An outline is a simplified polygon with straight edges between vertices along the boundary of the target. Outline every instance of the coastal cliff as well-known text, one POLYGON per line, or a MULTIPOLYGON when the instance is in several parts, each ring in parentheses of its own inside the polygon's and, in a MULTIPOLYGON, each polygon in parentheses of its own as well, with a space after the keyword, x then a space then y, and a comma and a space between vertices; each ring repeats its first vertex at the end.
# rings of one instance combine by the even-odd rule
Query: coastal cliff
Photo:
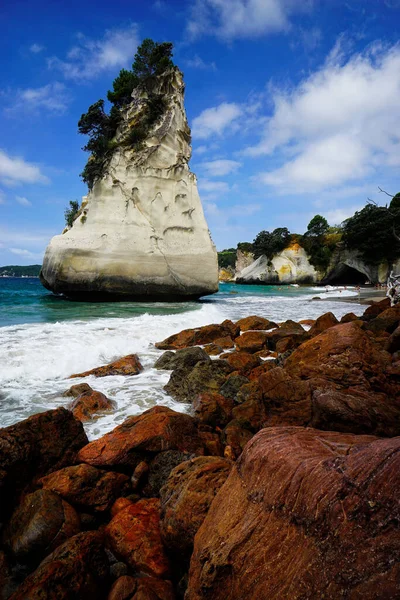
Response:
POLYGON ((113 141, 114 149, 81 206, 72 226, 51 240, 46 250, 41 273, 41 281, 45 287, 57 293, 90 299, 123 297, 165 300, 185 300, 216 292, 218 288, 217 254, 207 226, 197 188, 196 176, 190 171, 188 164, 191 155, 190 132, 184 107, 184 86, 182 74, 176 66, 153 79, 151 89, 139 87, 133 91, 131 102, 121 109, 120 123, 113 141), (164 109, 140 145, 130 143, 132 130, 144 118, 149 92, 163 99, 164 109))

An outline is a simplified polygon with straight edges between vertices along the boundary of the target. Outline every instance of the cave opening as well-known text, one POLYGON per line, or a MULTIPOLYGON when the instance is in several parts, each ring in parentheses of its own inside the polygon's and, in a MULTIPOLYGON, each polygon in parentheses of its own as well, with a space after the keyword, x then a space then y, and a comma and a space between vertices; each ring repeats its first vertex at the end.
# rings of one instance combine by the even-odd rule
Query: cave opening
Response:
POLYGON ((329 278, 329 284, 334 285, 364 285, 368 279, 366 275, 355 269, 346 265, 341 265, 341 268, 329 278))

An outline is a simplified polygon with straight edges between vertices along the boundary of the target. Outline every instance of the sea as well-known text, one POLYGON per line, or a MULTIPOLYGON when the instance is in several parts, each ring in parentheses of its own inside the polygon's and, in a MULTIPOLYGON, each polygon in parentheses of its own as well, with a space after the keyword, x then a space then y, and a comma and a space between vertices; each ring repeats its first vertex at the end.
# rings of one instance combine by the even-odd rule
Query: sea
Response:
POLYGON ((182 412, 189 410, 189 406, 175 401, 164 392, 163 387, 169 378, 170 372, 154 370, 153 365, 162 352, 156 349, 154 344, 183 329, 221 322, 226 319, 236 320, 249 315, 262 316, 274 321, 313 319, 330 310, 339 318, 350 311, 360 316, 366 307, 359 304, 344 302, 344 298, 358 295, 355 288, 291 286, 256 286, 221 283, 218 293, 195 302, 171 303, 146 303, 124 302, 103 303, 75 302, 53 294, 43 288, 38 278, 4 278, 0 279, 0 427, 9 426, 36 413, 67 405, 70 400, 61 394, 73 384, 86 382, 116 402, 117 409, 84 425, 89 439, 97 438, 124 421, 128 416, 138 414, 155 405, 163 405, 182 412), (101 378, 89 377, 71 380, 68 376, 105 364, 130 353, 137 353, 144 368, 141 374, 132 377, 112 376, 101 378))

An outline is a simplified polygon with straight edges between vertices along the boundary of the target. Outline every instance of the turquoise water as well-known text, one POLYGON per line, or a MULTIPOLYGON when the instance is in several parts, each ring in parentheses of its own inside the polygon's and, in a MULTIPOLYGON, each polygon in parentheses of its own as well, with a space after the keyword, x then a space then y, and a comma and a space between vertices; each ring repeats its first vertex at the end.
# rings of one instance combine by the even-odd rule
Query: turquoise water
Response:
POLYGON ((43 288, 37 278, 0 278, 0 427, 10 425, 32 414, 60 406, 66 406, 66 400, 61 394, 74 383, 84 381, 116 402, 116 410, 85 426, 89 437, 94 438, 112 429, 130 415, 139 413, 157 404, 181 411, 189 408, 172 400, 162 389, 169 377, 169 372, 156 371, 153 366, 160 353, 153 344, 185 328, 221 322, 227 318, 234 320, 250 315, 259 315, 278 322, 288 319, 298 320, 317 317, 324 312, 333 311, 338 318, 351 311, 361 315, 363 306, 341 302, 339 296, 354 295, 354 290, 339 290, 310 287, 244 286, 222 283, 218 293, 195 302, 175 303, 96 303, 72 302, 55 296, 43 288), (71 380, 69 375, 90 369, 131 353, 137 353, 144 367, 143 373, 135 377, 114 376, 97 379, 93 377, 71 380), (312 300, 316 295, 325 301, 312 300))

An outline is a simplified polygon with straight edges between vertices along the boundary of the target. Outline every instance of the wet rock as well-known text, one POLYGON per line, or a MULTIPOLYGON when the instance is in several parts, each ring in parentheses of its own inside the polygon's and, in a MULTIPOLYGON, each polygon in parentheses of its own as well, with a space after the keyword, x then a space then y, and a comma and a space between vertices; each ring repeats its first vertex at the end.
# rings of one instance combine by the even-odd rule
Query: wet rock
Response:
POLYGON ((232 367, 237 372, 241 375, 247 376, 252 370, 261 364, 261 359, 257 356, 248 352, 233 352, 224 357, 224 358, 232 367))
POLYGON ((220 394, 227 398, 235 400, 239 391, 243 385, 249 383, 249 379, 246 377, 232 373, 226 380, 224 384, 220 387, 220 394))
POLYGON ((231 463, 222 458, 212 457, 198 457, 180 465, 173 470, 166 484, 161 490, 160 494, 161 506, 161 533, 164 544, 171 550, 188 557, 191 552, 195 535, 203 521, 216 494, 226 479, 231 469, 231 463))
POLYGON ((153 498, 141 500, 119 512, 106 527, 105 532, 108 543, 113 553, 137 572, 163 578, 168 577, 170 566, 161 541, 160 529, 159 500, 153 498))
POLYGON ((241 333, 250 330, 266 330, 271 329, 277 327, 277 324, 269 320, 262 317, 254 316, 250 316, 241 319, 235 323, 240 329, 241 333))
POLYGON ((197 454, 201 454, 203 450, 193 418, 188 415, 179 413, 165 407, 157 406, 137 416, 130 417, 109 433, 85 446, 79 453, 78 457, 80 461, 96 466, 110 467, 114 465, 136 466, 142 458, 143 453, 152 454, 168 450, 177 450, 197 454))
POLYGON ((124 474, 101 470, 87 464, 80 464, 76 466, 67 467, 42 478, 39 482, 43 487, 57 494, 67 501, 83 509, 89 509, 98 512, 109 510, 115 501, 121 494, 123 490, 129 488, 129 477, 124 474))
POLYGON ((86 383, 82 383, 80 384, 76 384, 72 386, 61 395, 64 397, 72 397, 76 398, 82 394, 85 393, 89 392, 89 393, 93 391, 93 390, 90 385, 86 383))
POLYGON ((196 346, 182 349, 175 352, 169 351, 165 352, 156 362, 153 368, 160 369, 174 370, 179 367, 193 367, 197 362, 210 360, 206 351, 199 347, 196 346))
POLYGON ((99 413, 106 411, 110 411, 115 408, 116 404, 102 393, 97 391, 91 390, 92 391, 81 393, 68 407, 76 418, 83 422, 90 421, 99 413))
POLYGON ((280 326, 280 328, 267 333, 267 344, 269 349, 278 351, 281 353, 300 345, 310 337, 308 332, 307 332, 298 324, 291 321, 287 321, 280 326), (284 345, 282 340, 287 340, 284 345))
POLYGON ((110 512, 112 517, 113 517, 117 514, 122 510, 123 510, 129 506, 130 506, 134 503, 131 500, 126 497, 121 497, 116 499, 111 508, 110 512))
POLYGON ((28 494, 14 512, 4 532, 4 543, 18 562, 33 564, 37 564, 46 556, 69 538, 80 532, 80 520, 74 508, 55 494, 47 490, 39 490, 31 494, 28 494))
POLYGON ((254 353, 263 349, 267 346, 268 334, 264 331, 247 331, 235 339, 235 343, 238 350, 243 352, 254 353))
POLYGON ((209 360, 205 361, 200 361, 192 368, 179 368, 172 372, 169 382, 164 386, 164 390, 176 400, 187 402, 192 402, 194 398, 199 394, 207 392, 218 392, 228 376, 234 369, 224 360, 209 360))
POLYGON ((214 343, 217 347, 221 347, 223 349, 230 349, 234 347, 234 343, 231 337, 230 336, 226 336, 221 338, 217 338, 214 343))
POLYGON ((140 486, 148 473, 149 467, 146 461, 141 461, 135 468, 134 472, 132 476, 131 481, 132 489, 136 491, 140 486))
POLYGON ((148 480, 153 496, 158 497, 160 490, 166 482, 172 470, 178 465, 192 457, 190 454, 174 450, 169 450, 169 451, 158 453, 149 465, 149 476, 148 480))
POLYGON ((132 600, 133 597, 137 589, 137 581, 133 576, 123 575, 116 580, 113 585, 108 595, 107 600, 132 600))
POLYGON ((81 422, 74 418, 71 412, 62 408, 35 415, 17 424, 0 430, 0 484, 1 490, 0 513, 7 513, 15 507, 19 493, 28 488, 31 482, 50 472, 74 463, 77 453, 88 441, 81 422))
POLYGON ((329 312, 324 314, 317 318, 315 322, 310 329, 309 332, 310 338, 321 333, 327 329, 334 326, 338 324, 339 322, 335 316, 332 312, 329 312))
POLYGON ((222 427, 228 423, 231 419, 232 411, 234 404, 234 400, 217 393, 205 393, 203 394, 199 394, 194 400, 192 406, 194 416, 202 423, 208 424, 213 427, 222 427))
POLYGON ((104 591, 107 587, 109 571, 108 561, 103 546, 101 536, 96 532, 85 532, 72 537, 46 558, 41 564, 24 582, 12 596, 10 600, 71 600, 72 598, 90 600, 98 600, 104 596, 104 591))
POLYGON ((400 438, 384 439, 307 429, 276 427, 262 430, 251 440, 215 499, 195 539, 186 600, 226 600, 239 600, 246 598, 277 600, 324 598, 330 600, 347 597, 352 599, 397 597, 400 553, 400 539, 398 525, 400 514, 397 500, 400 492, 400 438))
POLYGON ((250 381, 254 381, 258 380, 261 375, 267 372, 268 372, 277 366, 277 362, 274 360, 266 360, 259 366, 251 370, 249 374, 248 373, 248 377, 250 381))
POLYGON ((121 375, 125 376, 138 375, 143 369, 143 368, 136 354, 132 354, 121 358, 106 365, 92 369, 88 371, 71 375, 70 378, 86 377, 92 375, 96 377, 103 377, 113 375, 121 375))
POLYGON ((253 432, 256 432, 263 427, 267 420, 267 414, 266 405, 264 401, 262 391, 257 380, 242 387, 237 398, 238 405, 233 409, 232 414, 233 419, 242 427, 253 432))
POLYGON ((212 343, 221 338, 228 337, 235 338, 239 333, 239 328, 231 321, 227 320, 219 325, 214 324, 194 329, 184 330, 167 338, 166 340, 156 343, 155 346, 160 349, 167 350, 177 350, 182 348, 186 348, 190 346, 201 345, 212 343))

